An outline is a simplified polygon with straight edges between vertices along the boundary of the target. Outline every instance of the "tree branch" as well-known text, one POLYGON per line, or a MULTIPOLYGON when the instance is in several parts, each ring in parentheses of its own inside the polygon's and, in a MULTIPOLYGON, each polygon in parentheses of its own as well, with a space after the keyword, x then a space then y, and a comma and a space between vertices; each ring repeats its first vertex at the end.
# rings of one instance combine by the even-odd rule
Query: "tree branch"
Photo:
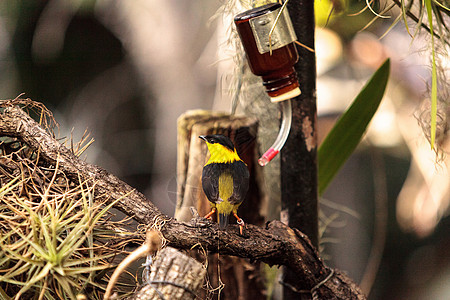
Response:
POLYGON ((79 176, 95 183, 97 192, 108 194, 111 201, 120 198, 115 207, 142 224, 152 226, 157 228, 170 246, 182 249, 188 249, 199 246, 213 253, 219 250, 222 255, 231 255, 265 262, 270 265, 283 265, 295 272, 307 286, 299 286, 298 282, 285 282, 286 285, 298 290, 309 292, 313 290, 320 299, 365 299, 358 286, 344 274, 337 270, 333 271, 324 264, 307 237, 299 230, 290 228, 279 221, 274 221, 267 223, 265 229, 248 224, 243 237, 239 233, 238 226, 233 225, 226 231, 219 231, 217 224, 201 219, 195 219, 189 223, 179 222, 161 213, 144 195, 98 166, 87 163, 79 159, 73 152, 57 141, 25 112, 14 104, 14 101, 0 101, 0 136, 8 136, 17 137, 34 149, 39 150, 41 158, 52 164, 59 163, 59 167, 67 176, 75 179, 79 176))

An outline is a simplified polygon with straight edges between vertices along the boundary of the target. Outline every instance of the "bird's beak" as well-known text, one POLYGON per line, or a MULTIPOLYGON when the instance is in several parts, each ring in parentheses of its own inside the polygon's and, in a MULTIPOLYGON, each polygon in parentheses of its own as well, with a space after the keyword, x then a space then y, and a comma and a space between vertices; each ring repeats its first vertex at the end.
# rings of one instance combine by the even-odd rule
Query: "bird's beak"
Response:
POLYGON ((198 137, 206 142, 207 140, 206 141, 206 136, 201 135, 198 137))

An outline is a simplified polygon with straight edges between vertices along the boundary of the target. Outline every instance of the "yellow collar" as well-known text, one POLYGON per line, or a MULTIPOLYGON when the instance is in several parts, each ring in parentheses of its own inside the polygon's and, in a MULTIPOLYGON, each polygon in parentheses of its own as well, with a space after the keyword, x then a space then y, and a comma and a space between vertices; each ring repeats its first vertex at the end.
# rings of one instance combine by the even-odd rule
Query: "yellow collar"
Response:
POLYGON ((207 165, 213 163, 230 163, 241 160, 236 151, 236 150, 233 151, 221 145, 217 144, 209 144, 207 143, 208 148, 211 155, 208 161, 205 165, 207 165))

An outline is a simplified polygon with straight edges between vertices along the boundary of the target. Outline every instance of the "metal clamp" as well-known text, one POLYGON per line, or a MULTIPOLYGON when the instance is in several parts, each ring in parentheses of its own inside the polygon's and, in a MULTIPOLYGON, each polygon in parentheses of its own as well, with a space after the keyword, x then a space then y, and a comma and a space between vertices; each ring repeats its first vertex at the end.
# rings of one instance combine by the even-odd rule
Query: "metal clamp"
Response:
POLYGON ((249 21, 256 43, 259 53, 262 54, 278 49, 297 40, 297 39, 288 11, 284 8, 277 22, 276 20, 279 13, 282 8, 282 7, 263 15, 254 18, 249 21), (276 24, 271 36, 271 40, 269 37, 270 32, 276 21, 276 24))

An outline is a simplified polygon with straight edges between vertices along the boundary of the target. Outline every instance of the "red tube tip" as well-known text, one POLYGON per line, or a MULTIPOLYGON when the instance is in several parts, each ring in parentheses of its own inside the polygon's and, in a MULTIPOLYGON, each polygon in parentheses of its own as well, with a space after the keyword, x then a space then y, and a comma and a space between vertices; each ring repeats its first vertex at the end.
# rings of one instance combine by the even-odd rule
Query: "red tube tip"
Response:
POLYGON ((260 166, 264 166, 268 164, 279 152, 279 151, 272 148, 269 148, 258 160, 258 162, 260 166))

